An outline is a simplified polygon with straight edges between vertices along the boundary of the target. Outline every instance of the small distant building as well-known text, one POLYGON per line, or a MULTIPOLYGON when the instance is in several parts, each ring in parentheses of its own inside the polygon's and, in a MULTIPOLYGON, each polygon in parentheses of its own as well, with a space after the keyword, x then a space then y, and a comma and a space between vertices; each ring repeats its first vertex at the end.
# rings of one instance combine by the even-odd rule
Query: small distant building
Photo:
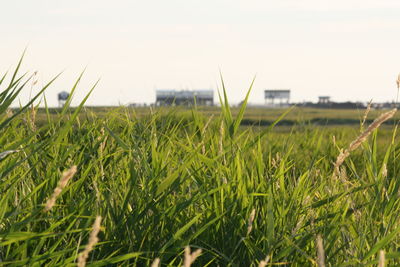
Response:
POLYGON ((318 104, 327 104, 331 103, 330 98, 330 96, 319 96, 318 104))
POLYGON ((290 97, 290 89, 269 89, 264 91, 265 105, 271 107, 282 107, 287 106, 289 105, 290 97))
POLYGON ((59 107, 63 107, 65 104, 69 96, 69 93, 65 91, 61 91, 63 92, 58 93, 58 97, 59 107))
POLYGON ((214 104, 214 94, 213 90, 192 90, 194 91, 184 90, 179 91, 177 90, 156 90, 156 103, 155 101, 156 106, 164 106, 181 105, 190 106, 196 104, 196 105, 211 106, 214 104))

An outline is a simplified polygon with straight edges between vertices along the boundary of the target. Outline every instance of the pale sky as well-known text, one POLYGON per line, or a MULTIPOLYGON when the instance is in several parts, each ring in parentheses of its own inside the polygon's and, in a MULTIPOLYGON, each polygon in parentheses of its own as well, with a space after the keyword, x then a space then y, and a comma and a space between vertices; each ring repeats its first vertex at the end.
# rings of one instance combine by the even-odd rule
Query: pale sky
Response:
MULTIPOLYGON (((319 95, 330 95, 333 101, 390 101, 396 97, 395 81, 400 69, 400 0, 394 0, 228 0, 157 0, 137 1, 71 0, 67 1, 38 0, 34 1, 5 1, 0 10, 0 73, 13 68, 25 47, 28 51, 22 70, 38 71, 39 84, 43 84, 59 72, 63 71, 62 75, 46 93, 49 104, 53 106, 57 104, 56 94, 60 91, 69 90, 81 71, 88 67, 74 100, 75 105, 81 100, 95 81, 100 78, 100 83, 88 100, 88 105, 115 105, 136 102, 154 102, 155 89, 219 89, 219 69, 224 77, 231 102, 239 102, 244 96, 253 77, 257 75, 250 102, 263 104, 263 90, 270 88, 291 88, 293 101, 316 100, 319 95)), ((27 100, 29 92, 29 87, 21 96, 22 103, 27 100)))

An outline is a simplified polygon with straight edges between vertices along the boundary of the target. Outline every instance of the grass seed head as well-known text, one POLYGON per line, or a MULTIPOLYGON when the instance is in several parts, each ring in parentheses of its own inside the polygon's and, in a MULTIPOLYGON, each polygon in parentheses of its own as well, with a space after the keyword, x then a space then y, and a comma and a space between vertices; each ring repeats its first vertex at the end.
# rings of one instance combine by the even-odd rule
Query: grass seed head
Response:
POLYGON ((396 82, 398 90, 399 88, 400 90, 400 74, 399 74, 396 82))
POLYGON ((358 148, 367 138, 375 129, 379 128, 382 123, 388 120, 393 117, 397 110, 396 108, 385 113, 381 114, 378 118, 374 120, 368 128, 357 138, 351 143, 348 149, 350 153, 351 152, 358 148))
POLYGON ((385 267, 385 252, 384 250, 380 250, 379 257, 379 262, 378 267, 385 267))
POLYGON ((72 166, 71 168, 64 172, 59 182, 52 195, 47 201, 45 205, 44 211, 46 212, 51 210, 55 204, 56 201, 59 196, 68 183, 68 182, 74 175, 77 171, 77 167, 76 166, 72 166))
POLYGON ((256 211, 257 210, 253 209, 250 215, 248 220, 247 235, 249 235, 252 230, 254 219, 255 219, 256 211))
POLYGON ((32 103, 31 108, 30 117, 28 118, 29 126, 30 127, 32 131, 36 131, 36 123, 35 125, 36 119, 36 115, 37 111, 32 103))
POLYGON ((387 171, 387 167, 386 163, 384 163, 382 169, 382 174, 383 178, 386 178, 388 174, 387 171))
POLYGON ((159 267, 160 265, 160 258, 157 258, 152 262, 151 267, 159 267))
POLYGON ((198 249, 192 253, 189 246, 186 246, 185 249, 184 259, 184 263, 183 267, 190 267, 191 265, 201 253, 203 251, 200 249, 198 249))
POLYGON ((94 246, 98 243, 99 240, 97 236, 100 231, 101 227, 101 222, 102 218, 101 216, 97 216, 94 223, 92 227, 92 231, 90 234, 88 243, 85 248, 83 252, 79 254, 77 266, 80 267, 84 267, 89 256, 89 253, 93 250, 94 246))
POLYGON ((336 178, 339 173, 339 168, 347 157, 349 156, 351 152, 357 149, 362 143, 366 141, 368 137, 375 129, 379 128, 381 124, 393 117, 397 110, 396 108, 382 114, 371 123, 368 128, 357 137, 354 141, 350 143, 349 147, 343 151, 343 149, 340 153, 337 158, 334 168, 334 178, 335 176, 336 178))
POLYGON ((318 233, 316 241, 317 253, 317 263, 318 267, 325 267, 325 251, 323 245, 323 240, 321 235, 319 234, 318 233))
POLYGON ((11 118, 14 114, 12 110, 13 109, 7 108, 6 113, 7 118, 11 118))
POLYGON ((363 128, 363 126, 366 120, 371 109, 372 103, 372 99, 368 104, 364 114, 363 117, 361 125, 361 128, 363 128))
POLYGON ((260 261, 258 267, 263 267, 267 266, 268 263, 270 258, 268 254, 265 259, 260 261))

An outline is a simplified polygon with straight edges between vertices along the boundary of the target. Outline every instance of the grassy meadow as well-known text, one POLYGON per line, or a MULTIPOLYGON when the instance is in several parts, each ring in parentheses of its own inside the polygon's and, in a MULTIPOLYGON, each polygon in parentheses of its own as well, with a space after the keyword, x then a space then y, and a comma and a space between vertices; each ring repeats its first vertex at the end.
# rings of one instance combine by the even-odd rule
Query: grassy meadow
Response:
MULTIPOLYGON (((285 117, 280 120, 276 126, 290 126, 306 124, 316 126, 345 126, 357 127, 363 119, 365 113, 365 109, 322 109, 294 106, 290 108, 282 108, 271 109, 249 106, 246 110, 241 121, 241 126, 270 126, 275 123, 276 119, 286 112, 285 117)), ((192 107, 149 107, 127 107, 136 118, 150 117, 153 111, 162 114, 168 114, 172 113, 176 116, 184 118, 190 119, 192 115, 192 107)), ((78 116, 83 119, 89 114, 93 113, 100 117, 108 116, 111 111, 115 111, 116 107, 85 107, 82 113, 78 116)), ((216 118, 220 116, 222 108, 217 106, 209 107, 200 106, 196 108, 197 113, 203 116, 216 118)), ((48 117, 45 109, 41 108, 37 110, 36 121, 38 125, 46 124, 48 117)), ((369 124, 384 111, 371 109, 365 123, 369 124)), ((52 108, 48 110, 50 116, 57 117, 59 108, 52 108)), ((236 117, 240 110, 239 106, 233 106, 231 109, 232 116, 236 117)), ((391 124, 400 119, 400 114, 395 114, 392 121, 386 124, 391 124)))
MULTIPOLYGON (((330 127, 315 126, 292 110, 277 110, 265 120, 273 122, 264 127, 243 125, 243 119, 259 116, 252 112, 246 115, 245 106, 231 110, 227 97, 223 97, 221 107, 210 114, 200 110, 158 109, 147 111, 121 107, 98 112, 84 108, 85 98, 78 108, 69 108, 70 101, 61 109, 44 109, 39 111, 31 105, 41 94, 21 108, 10 110, 9 106, 29 83, 29 79, 16 73, 1 80, 0 105, 0 265, 9 266, 130 266, 191 266, 190 255, 185 247, 191 246, 193 266, 376 266, 384 261, 389 266, 398 266, 400 262, 400 204, 399 155, 398 134, 393 123, 374 129, 352 144, 368 125, 360 125, 330 127), (275 123, 292 118, 300 122, 281 131, 275 123), (342 148, 350 152, 341 164, 335 164, 342 148)), ((384 111, 373 111, 368 124, 384 111)), ((364 111, 357 111, 356 119, 361 123, 364 111)))

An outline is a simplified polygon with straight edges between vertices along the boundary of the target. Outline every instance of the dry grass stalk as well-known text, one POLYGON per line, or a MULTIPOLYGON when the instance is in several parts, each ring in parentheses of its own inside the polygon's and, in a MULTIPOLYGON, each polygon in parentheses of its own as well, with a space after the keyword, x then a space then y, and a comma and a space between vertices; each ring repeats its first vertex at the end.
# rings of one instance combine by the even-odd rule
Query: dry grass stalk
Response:
POLYGON ((14 113, 13 113, 12 109, 8 108, 7 107, 6 114, 7 118, 11 118, 12 117, 14 113))
POLYGON ((372 101, 372 99, 368 104, 362 120, 361 127, 362 130, 363 128, 363 126, 371 109, 372 101))
POLYGON ((204 139, 201 143, 201 148, 203 156, 204 155, 206 154, 206 150, 204 142, 204 139))
POLYGON ((352 184, 350 180, 348 178, 346 169, 343 165, 342 167, 339 167, 338 173, 338 177, 341 182, 342 182, 344 186, 346 191, 349 190, 349 186, 353 185, 352 184))
POLYGON ((248 236, 252 230, 254 219, 255 219, 256 211, 257 210, 253 209, 248 220, 247 233, 248 236))
POLYGON ((398 101, 400 88, 400 74, 399 74, 396 82, 397 84, 397 89, 398 89, 397 93, 396 102, 396 107, 398 105, 398 101))
POLYGON ((208 127, 214 116, 213 114, 212 114, 206 123, 202 130, 202 135, 204 135, 208 127))
POLYGON ((29 120, 29 124, 32 131, 36 131, 36 123, 35 125, 36 118, 36 114, 37 110, 34 107, 32 103, 31 108, 30 116, 29 120))
POLYGON ((0 159, 2 159, 9 155, 10 154, 19 152, 21 150, 9 150, 1 152, 0 153, 0 159))
POLYGON ((201 253, 203 251, 200 249, 198 249, 192 253, 189 246, 186 246, 185 249, 184 259, 184 263, 183 267, 190 267, 191 265, 201 253))
POLYGON ((347 149, 345 150, 341 149, 339 154, 336 160, 336 162, 334 168, 334 177, 336 178, 339 174, 340 167, 344 161, 350 154, 347 149))
POLYGON ((387 171, 387 167, 386 163, 384 163, 382 169, 382 174, 383 178, 386 178, 388 174, 387 171))
POLYGON ((278 167, 281 160, 281 157, 279 152, 278 151, 273 159, 272 157, 271 163, 274 168, 277 168, 278 167))
POLYGON ((265 259, 260 261, 258 267, 263 267, 267 266, 268 263, 270 258, 268 254, 265 259))
POLYGON ((46 212, 51 210, 62 191, 66 186, 68 182, 74 175, 77 171, 77 167, 76 166, 72 166, 70 169, 64 172, 59 182, 52 195, 47 201, 45 205, 44 211, 46 212))
POLYGON ((101 221, 102 217, 101 216, 97 216, 94 223, 92 227, 92 232, 91 232, 89 237, 89 241, 84 250, 79 256, 77 266, 80 267, 84 267, 89 256, 89 253, 93 250, 94 246, 98 243, 99 240, 97 236, 100 231, 101 227, 101 221))
POLYGON ((397 86, 397 88, 400 89, 400 73, 398 76, 397 82, 396 80, 397 86))
POLYGON ((325 251, 323 245, 323 240, 321 235, 319 234, 318 233, 316 241, 317 251, 317 263, 318 267, 325 267, 325 251))
POLYGON ((100 136, 98 138, 99 141, 102 141, 99 146, 99 152, 102 157, 104 151, 107 140, 107 136, 105 136, 105 130, 103 126, 100 130, 100 136))
POLYGON ((379 127, 384 122, 393 117, 397 110, 398 109, 392 109, 392 110, 385 113, 381 115, 371 123, 371 125, 355 140, 351 143, 348 149, 350 153, 351 152, 358 148, 367 138, 371 133, 371 132, 379 127))
POLYGON ((397 110, 396 108, 382 114, 371 123, 367 129, 363 132, 351 143, 347 149, 341 151, 337 158, 334 168, 335 168, 334 173, 335 178, 339 173, 339 168, 347 157, 349 156, 351 152, 355 150, 364 142, 365 142, 369 135, 383 123, 393 117, 397 110))
POLYGON ((385 267, 385 252, 384 250, 380 250, 379 257, 379 262, 378 267, 385 267))
POLYGON ((152 262, 151 267, 159 267, 160 265, 160 258, 157 258, 152 262))

